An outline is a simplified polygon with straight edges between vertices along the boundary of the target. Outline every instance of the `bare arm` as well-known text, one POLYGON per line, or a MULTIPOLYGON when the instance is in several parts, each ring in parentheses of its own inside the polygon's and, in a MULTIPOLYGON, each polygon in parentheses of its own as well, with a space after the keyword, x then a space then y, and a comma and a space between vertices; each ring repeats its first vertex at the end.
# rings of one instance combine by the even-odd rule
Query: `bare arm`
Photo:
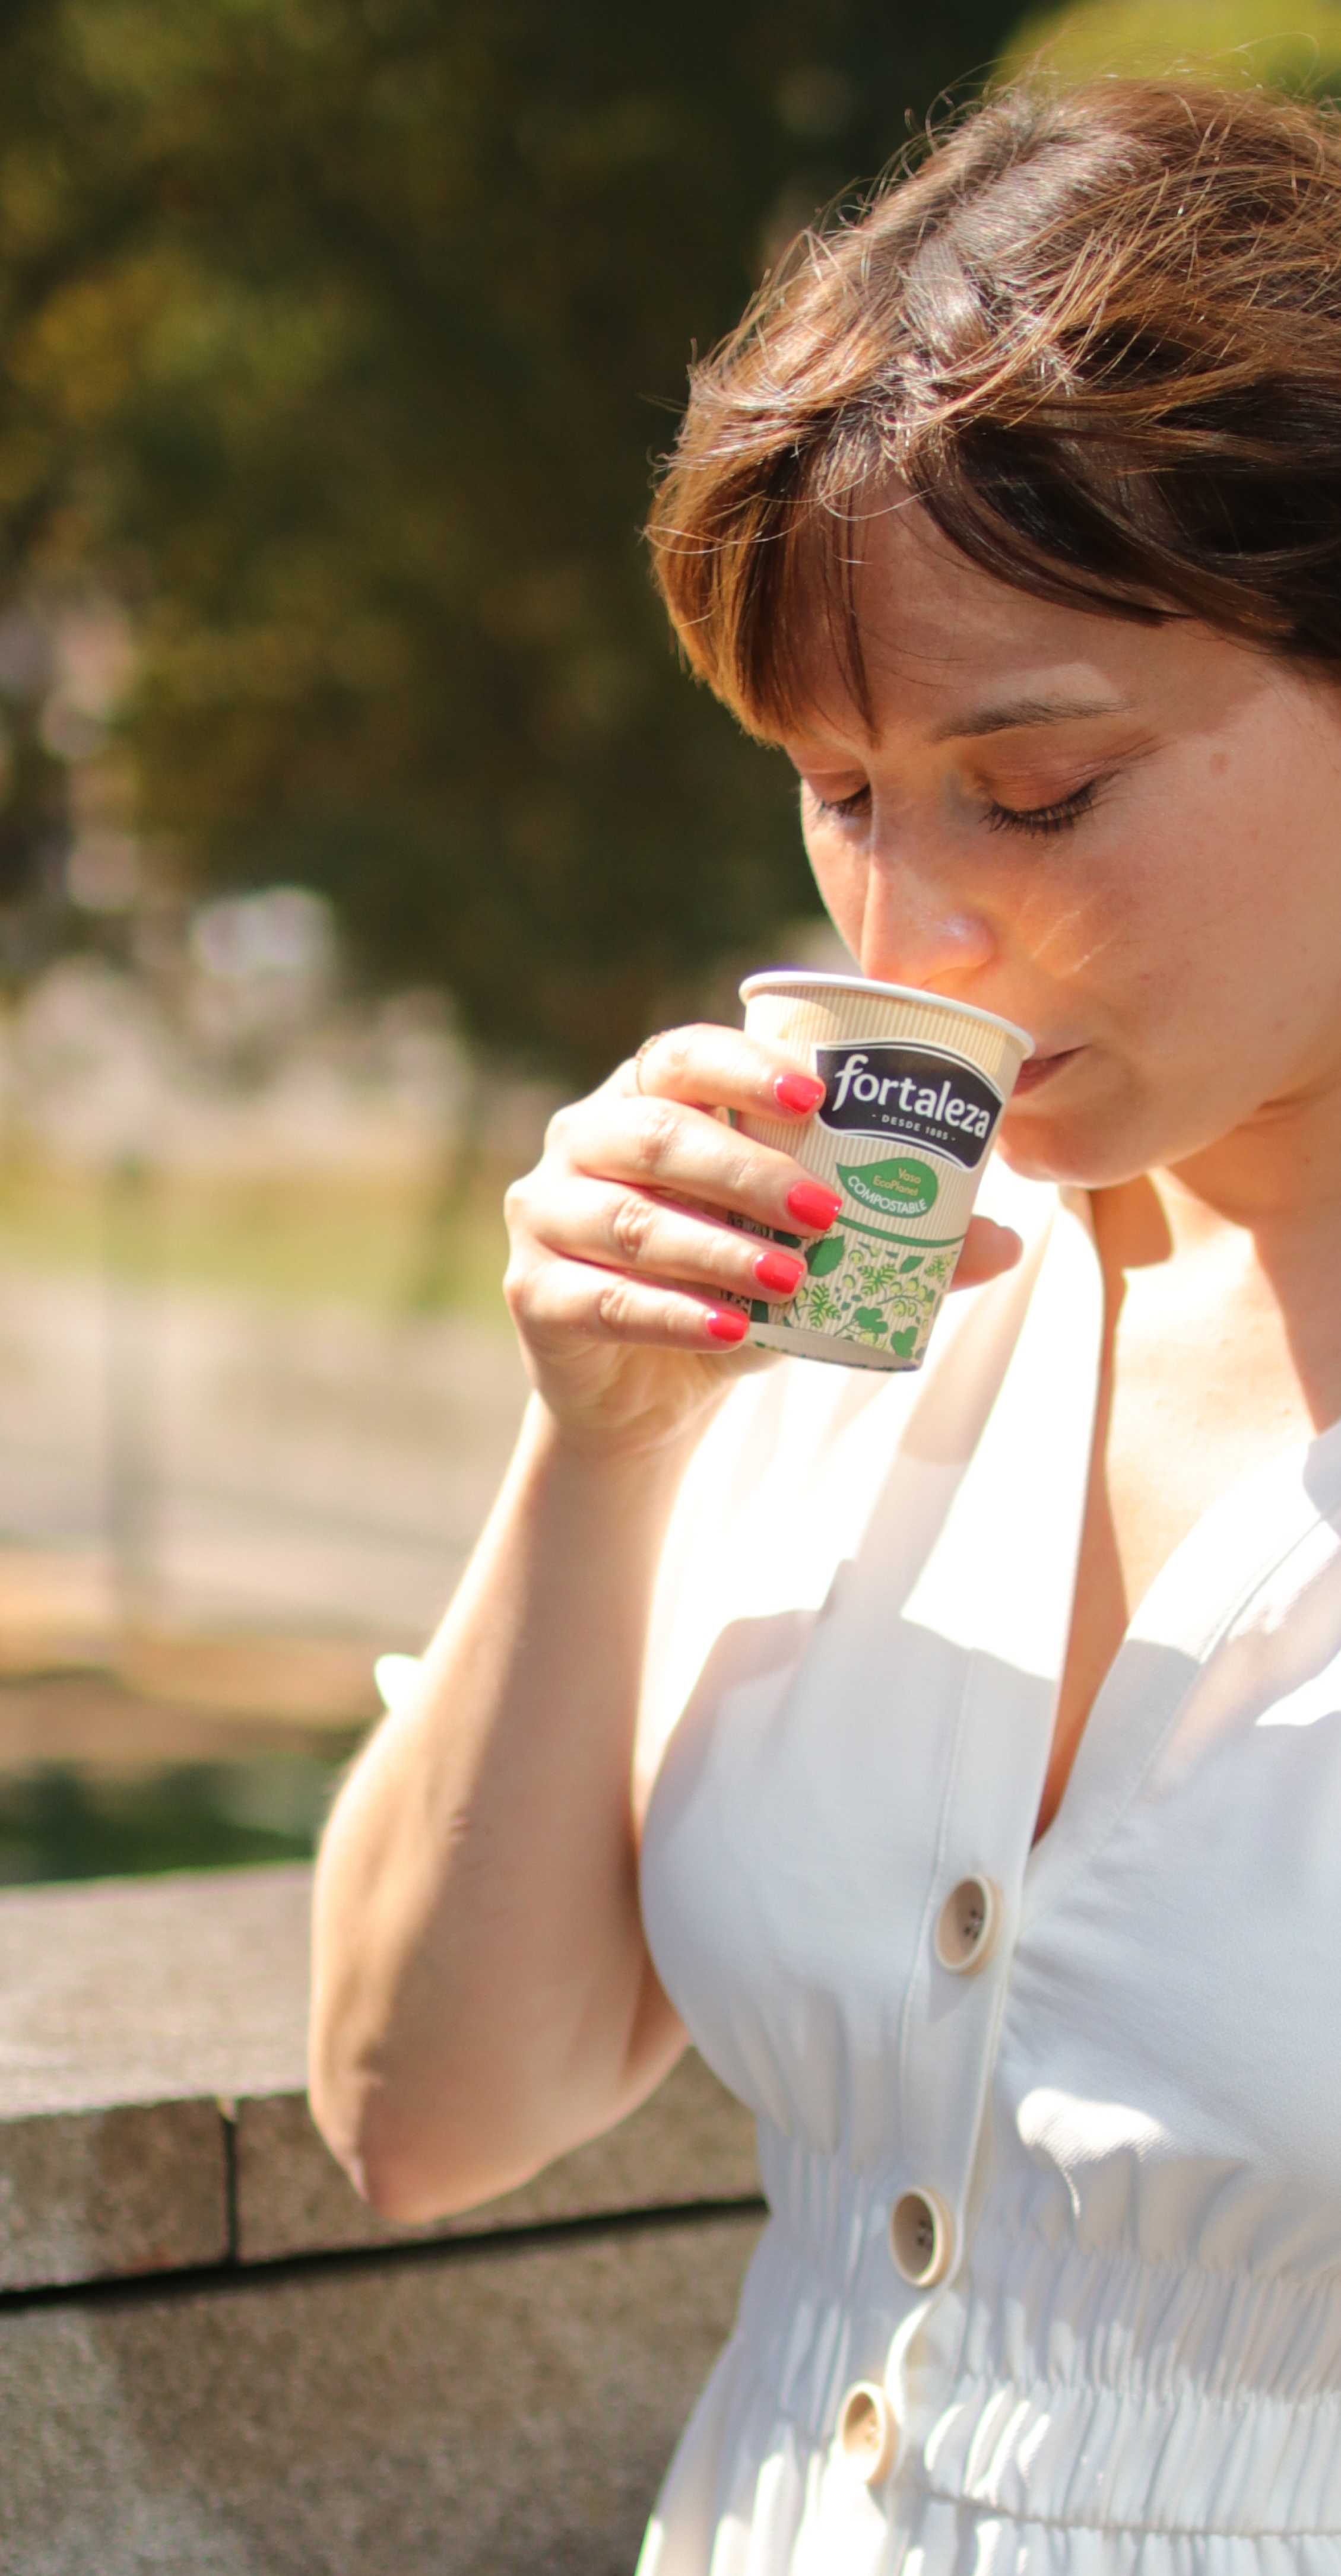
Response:
POLYGON ((639 1927, 629 1780, 643 1641, 656 1559, 684 1450, 611 1461, 565 1450, 542 1406, 533 1402, 509 1475, 456 1599, 426 1655, 416 1691, 384 1721, 345 1785, 327 1827, 317 1878, 312 2080, 313 2109, 333 2148, 377 2206, 400 2218, 424 2218, 495 2195, 630 2110, 672 2064, 684 2036, 654 1977, 639 1927))
MULTIPOLYGON (((421 2220, 497 2195, 630 2110, 671 2065, 685 2037, 657 1982, 638 1916, 630 1772, 648 1616, 665 1521, 698 1434, 748 1356, 730 1345, 736 1321, 715 1301, 724 1287, 759 1295, 760 1239, 727 1221, 733 1211, 801 1231, 787 1198, 805 1169, 715 1120, 703 1103, 749 1108, 772 1102, 783 1059, 728 1030, 677 1032, 651 1097, 629 1067, 555 1124, 541 1166, 508 1197, 514 1248, 507 1291, 536 1391, 510 1473, 455 1600, 428 1651, 415 1689, 375 1732, 344 1785, 328 1824, 316 1871, 310 2087, 317 2124, 359 2188, 388 2216, 421 2220)), ((977 1277, 1006 1264, 1018 1246, 991 1226, 979 1230, 977 1277)))

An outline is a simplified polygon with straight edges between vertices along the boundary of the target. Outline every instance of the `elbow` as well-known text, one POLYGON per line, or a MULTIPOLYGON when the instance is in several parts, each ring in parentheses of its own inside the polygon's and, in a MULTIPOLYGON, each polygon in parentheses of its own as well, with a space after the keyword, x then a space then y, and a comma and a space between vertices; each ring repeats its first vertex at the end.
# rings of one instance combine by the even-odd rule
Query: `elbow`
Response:
POLYGON ((407 2153, 404 2141, 388 2134, 386 2122, 370 2118, 365 2110, 333 2095, 314 2078, 309 2084, 308 2103, 311 2119, 329 2152, 361 2200, 375 2216, 391 2224, 418 2225, 455 2213, 427 2184, 420 2163, 407 2153))
POLYGON ((358 2196, 377 2218, 391 2225, 411 2227, 424 2225, 458 2214, 449 2197, 432 2188, 423 2172, 400 2152, 388 2151, 383 2142, 367 2139, 337 2153, 337 2159, 358 2196))
POLYGON ((422 2213, 406 2208, 400 2159, 389 2131, 383 2087, 376 2075, 353 2064, 332 2049, 323 2047, 315 2025, 310 2036, 307 2093, 308 2112, 316 2131, 361 2200, 380 2218, 413 2223, 422 2213))
POLYGON ((319 2137, 360 2198, 379 2215, 391 2215, 382 2208, 379 2194, 380 2176, 370 2162, 368 2151, 366 2088, 347 2081, 342 2083, 314 2057, 309 2066, 307 2097, 308 2113, 319 2137))
POLYGON ((514 2171, 494 2165, 475 2169, 462 2165, 447 2172, 438 2164, 429 2165, 412 2154, 396 2149, 369 2152, 347 2171, 364 2201, 383 2221, 401 2226, 422 2227, 455 2219, 501 2197, 532 2177, 534 2166, 514 2171))
POLYGON ((309 2082, 309 2109, 318 2133, 362 2201, 380 2220, 399 2226, 424 2226, 459 2216, 522 2186, 551 2159, 547 2155, 512 2152, 489 2151, 481 2140, 454 2139, 448 2123, 425 2125, 390 2107, 378 2088, 368 2084, 342 2093, 324 2085, 315 2070, 309 2082))

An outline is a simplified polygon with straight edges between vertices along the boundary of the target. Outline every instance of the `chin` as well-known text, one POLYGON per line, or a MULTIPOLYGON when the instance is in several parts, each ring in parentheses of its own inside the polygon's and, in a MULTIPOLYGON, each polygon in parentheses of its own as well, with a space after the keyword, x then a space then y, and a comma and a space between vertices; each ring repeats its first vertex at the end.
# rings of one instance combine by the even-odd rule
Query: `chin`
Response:
POLYGON ((1093 1189, 1114 1187, 1141 1176, 1152 1167, 1152 1158, 1134 1149, 1131 1141, 1118 1135, 1102 1136, 1059 1121, 1054 1125, 1031 1121, 1012 1125, 1009 1109, 999 1130, 996 1149, 1007 1167, 1022 1178, 1063 1186, 1093 1189))

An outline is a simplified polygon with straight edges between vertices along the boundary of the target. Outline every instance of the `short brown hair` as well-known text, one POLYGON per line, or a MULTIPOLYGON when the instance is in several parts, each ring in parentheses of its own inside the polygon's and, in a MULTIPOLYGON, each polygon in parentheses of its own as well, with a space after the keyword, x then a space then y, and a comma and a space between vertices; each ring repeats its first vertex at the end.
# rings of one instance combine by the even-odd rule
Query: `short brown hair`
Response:
POLYGON ((860 218, 802 238, 726 344, 692 374, 689 406, 648 526, 659 583, 690 664, 756 733, 785 731, 804 707, 818 568, 839 663, 860 706, 868 704, 844 535, 872 483, 895 475, 967 559, 1036 596, 1152 621, 1177 613, 1341 673, 1341 120, 1329 109, 1262 92, 1112 79, 1062 93, 1015 87, 991 99, 932 144, 920 167, 883 185, 860 218))

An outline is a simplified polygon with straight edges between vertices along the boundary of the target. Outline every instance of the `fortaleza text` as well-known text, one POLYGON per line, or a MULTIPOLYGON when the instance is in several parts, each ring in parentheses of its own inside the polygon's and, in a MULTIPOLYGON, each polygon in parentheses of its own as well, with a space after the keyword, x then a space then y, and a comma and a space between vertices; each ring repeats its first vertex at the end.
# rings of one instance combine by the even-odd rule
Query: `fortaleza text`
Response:
POLYGON ((880 1077, 869 1070, 869 1055, 855 1051, 836 1069, 827 1106, 840 1113, 850 1093, 855 1101, 867 1106, 893 1107, 907 1116, 936 1121, 960 1129, 967 1135, 987 1139, 992 1117, 989 1108, 965 1100, 949 1076, 936 1089, 920 1084, 910 1075, 880 1077))

